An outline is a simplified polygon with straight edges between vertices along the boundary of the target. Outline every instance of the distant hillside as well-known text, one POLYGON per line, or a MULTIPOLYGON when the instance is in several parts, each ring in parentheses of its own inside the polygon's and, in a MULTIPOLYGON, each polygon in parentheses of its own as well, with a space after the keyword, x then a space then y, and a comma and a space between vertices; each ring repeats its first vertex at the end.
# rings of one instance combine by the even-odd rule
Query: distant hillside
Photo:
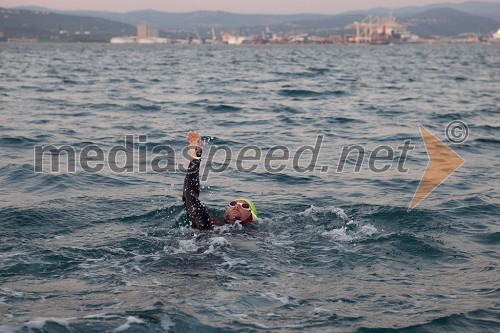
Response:
MULTIPOLYGON (((36 6, 25 6, 16 8, 23 9, 44 10, 63 14, 104 18, 110 20, 136 25, 143 22, 160 29, 188 29, 206 27, 222 27, 231 28, 286 24, 291 22, 320 20, 337 17, 341 20, 342 16, 348 17, 352 15, 387 15, 391 8, 374 8, 365 10, 351 11, 335 15, 313 14, 279 15, 249 14, 238 14, 219 11, 195 11, 188 13, 173 13, 150 10, 134 11, 126 13, 120 13, 101 11, 58 11, 36 6)), ((469 1, 457 4, 451 3, 445 3, 417 6, 411 6, 394 8, 394 15, 400 20, 404 20, 415 15, 437 8, 445 8, 454 9, 475 16, 483 16, 500 22, 500 2, 469 1)), ((310 8, 314 8, 313 3, 310 8)))
POLYGON ((470 1, 468 2, 460 3, 456 4, 448 3, 444 3, 421 6, 415 7, 405 7, 396 9, 395 12, 400 18, 405 18, 427 11, 431 9, 442 8, 447 8, 456 10, 472 15, 477 16, 481 16, 489 18, 500 22, 500 2, 488 2, 470 1))
POLYGON ((37 38, 41 40, 76 41, 109 41, 111 37, 123 35, 135 35, 136 29, 133 25, 115 22, 106 19, 91 17, 60 14, 37 10, 37 11, 0 8, 0 31, 4 33, 4 38, 21 37, 37 38))
POLYGON ((263 26, 306 19, 318 19, 326 16, 325 15, 315 14, 279 15, 251 14, 241 14, 218 11, 197 11, 186 13, 167 13, 156 11, 137 11, 124 14, 120 18, 116 17, 115 19, 121 21, 131 23, 135 22, 135 24, 142 22, 146 22, 151 25, 162 29, 175 28, 186 29, 197 28, 220 27, 231 28, 246 27, 263 26))
MULTIPOLYGON (((153 10, 142 10, 124 13, 120 13, 101 11, 59 11, 59 13, 74 15, 97 17, 104 18, 110 20, 131 24, 135 26, 141 23, 145 23, 153 27, 160 29, 183 29, 202 28, 221 27, 230 28, 263 26, 302 20, 306 20, 321 19, 329 15, 315 14, 273 15, 271 14, 244 14, 232 13, 221 11, 196 11, 184 13, 176 13, 164 12, 153 10)), ((40 9, 40 7, 33 7, 27 6, 22 9, 40 9)), ((48 11, 55 11, 48 9, 44 9, 48 11)))
MULTIPOLYGON (((398 19, 403 20, 409 17, 432 9, 441 8, 445 8, 454 9, 472 15, 486 17, 500 22, 500 2, 469 1, 469 2, 460 3, 456 4, 452 3, 443 3, 418 6, 413 6, 393 8, 393 13, 398 19)), ((379 7, 366 10, 350 11, 344 14, 362 14, 366 15, 370 14, 375 15, 385 15, 392 9, 390 8, 379 7)))
POLYGON ((474 33, 487 34, 497 29, 499 24, 498 22, 492 19, 479 16, 470 15, 460 11, 448 8, 435 8, 406 18, 404 22, 408 25, 408 29, 414 33, 421 36, 430 36, 434 35, 445 36, 455 36, 462 33, 466 33, 470 32, 474 33))
MULTIPOLYGON (((168 13, 150 10, 121 13, 82 11, 74 12, 70 15, 61 13, 52 13, 36 6, 36 10, 0 9, 0 31, 7 37, 36 37, 40 39, 61 40, 75 40, 108 41, 111 37, 136 34, 136 24, 145 23, 151 27, 160 29, 160 37, 172 36, 176 34, 165 30, 182 30, 185 37, 201 35, 205 38, 211 38, 211 28, 215 27, 218 37, 222 31, 239 31, 242 35, 259 34, 268 26, 275 33, 306 33, 325 36, 336 34, 353 33, 352 26, 353 21, 361 21, 369 14, 386 17, 390 11, 382 8, 334 15, 310 14, 283 15, 237 14, 218 11, 198 11, 187 13, 168 13)), ((486 35, 500 28, 500 22, 488 17, 478 16, 451 8, 434 8, 434 6, 425 6, 421 7, 407 7, 396 9, 394 13, 398 21, 407 25, 410 32, 424 37, 431 36, 454 36, 464 33, 478 33, 486 35), (423 11, 422 8, 431 8, 423 11)), ((496 10, 500 11, 500 3, 484 3, 474 2, 448 6, 467 8, 473 12, 484 12, 486 7, 494 16, 496 10)))

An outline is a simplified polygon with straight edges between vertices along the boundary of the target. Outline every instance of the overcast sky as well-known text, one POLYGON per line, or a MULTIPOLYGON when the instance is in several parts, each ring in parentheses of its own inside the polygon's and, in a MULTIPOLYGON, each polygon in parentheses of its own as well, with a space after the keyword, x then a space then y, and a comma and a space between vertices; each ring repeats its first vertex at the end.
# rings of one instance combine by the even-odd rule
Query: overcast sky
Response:
MULTIPOLYGON (((237 0, 125 0, 88 0, 82 1, 60 0, 0 0, 0 7, 10 7, 32 5, 64 10, 101 10, 119 12, 124 12, 143 9, 152 9, 171 12, 183 12, 197 10, 219 10, 240 13, 271 13, 276 14, 281 13, 285 14, 294 13, 338 13, 350 10, 367 9, 378 7, 396 8, 400 7, 438 3, 461 3, 465 0, 340 0, 251 0, 247 1, 237 0)), ((481 0, 489 2, 499 2, 499 0, 494 1, 488 0, 481 0)))

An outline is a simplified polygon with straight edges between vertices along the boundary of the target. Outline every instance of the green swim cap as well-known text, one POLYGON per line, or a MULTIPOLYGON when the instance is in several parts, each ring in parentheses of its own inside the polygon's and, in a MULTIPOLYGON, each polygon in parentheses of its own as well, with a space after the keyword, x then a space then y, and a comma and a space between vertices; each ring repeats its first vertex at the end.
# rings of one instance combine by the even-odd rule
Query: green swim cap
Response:
POLYGON ((244 201, 248 203, 249 204, 252 215, 252 220, 254 220, 258 219, 257 212, 255 205, 249 200, 245 198, 237 198, 233 200, 236 201, 244 201))

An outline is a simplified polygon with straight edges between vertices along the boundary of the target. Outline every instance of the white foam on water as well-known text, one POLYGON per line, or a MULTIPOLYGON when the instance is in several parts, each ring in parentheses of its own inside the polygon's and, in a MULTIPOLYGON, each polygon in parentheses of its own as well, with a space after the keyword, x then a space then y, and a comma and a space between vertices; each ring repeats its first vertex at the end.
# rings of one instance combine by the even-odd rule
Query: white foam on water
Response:
POLYGON ((113 332, 120 332, 128 330, 131 326, 131 324, 142 324, 146 323, 142 320, 136 317, 132 316, 128 316, 125 323, 113 330, 113 332))
POLYGON ((233 224, 225 224, 220 226, 216 226, 214 227, 214 231, 220 234, 226 233, 230 233, 231 231, 238 230, 242 230, 243 228, 243 227, 240 222, 239 223, 238 221, 233 224))
POLYGON ((230 245, 229 241, 225 238, 223 237, 214 237, 210 239, 210 244, 213 245, 223 246, 230 245))
POLYGON ((338 229, 334 229, 329 231, 324 231, 321 235, 325 237, 328 237, 336 241, 343 242, 350 242, 359 240, 364 239, 378 233, 378 231, 373 225, 369 224, 359 226, 356 230, 350 230, 349 225, 352 225, 352 223, 338 229))
POLYGON ((322 232, 321 235, 332 239, 339 242, 350 242, 364 239, 378 233, 378 230, 372 224, 361 224, 349 218, 343 209, 334 206, 318 207, 311 205, 312 206, 299 214, 299 215, 312 218, 311 219, 317 222, 318 218, 315 214, 322 213, 332 213, 336 214, 338 218, 346 223, 340 228, 322 232))
POLYGON ((210 245, 208 249, 203 252, 202 254, 210 254, 214 252, 215 252, 215 247, 212 245, 210 245))
MULTIPOLYGON (((205 247, 207 243, 199 244, 197 241, 196 234, 193 238, 184 240, 179 240, 179 247, 172 250, 172 254, 177 254, 197 252, 202 246, 205 247)), ((230 242, 225 238, 221 236, 216 236, 209 239, 208 243, 209 247, 201 254, 209 254, 214 252, 218 249, 230 245, 230 242)))
POLYGON ((196 243, 196 241, 193 237, 193 239, 181 240, 179 240, 179 248, 174 250, 173 254, 187 253, 191 252, 195 252, 197 251, 199 247, 196 243))
POLYGON ((160 323, 161 327, 166 331, 164 332, 169 332, 171 327, 174 327, 175 325, 175 324, 168 315, 164 314, 160 316, 160 323))
POLYGON ((219 248, 230 245, 229 241, 226 238, 222 237, 212 237, 209 242, 210 244, 208 249, 203 252, 203 254, 209 254, 215 252, 216 249, 219 248))
POLYGON ((299 215, 307 217, 311 217, 313 220, 317 220, 317 217, 314 216, 314 214, 319 213, 334 213, 338 216, 337 217, 344 221, 349 221, 349 218, 343 209, 333 206, 321 207, 317 207, 313 205, 311 205, 311 207, 302 212, 299 213, 299 215))

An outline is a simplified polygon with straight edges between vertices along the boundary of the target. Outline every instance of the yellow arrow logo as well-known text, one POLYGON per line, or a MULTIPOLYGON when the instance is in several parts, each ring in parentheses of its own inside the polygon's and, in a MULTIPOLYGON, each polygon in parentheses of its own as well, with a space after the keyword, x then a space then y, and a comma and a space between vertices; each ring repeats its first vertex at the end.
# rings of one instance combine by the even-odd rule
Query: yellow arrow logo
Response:
POLYGON ((453 173, 457 169, 464 163, 464 160, 446 145, 421 125, 419 125, 421 134, 424 140, 425 146, 429 158, 429 162, 411 202, 408 210, 412 209, 416 206, 453 173))

